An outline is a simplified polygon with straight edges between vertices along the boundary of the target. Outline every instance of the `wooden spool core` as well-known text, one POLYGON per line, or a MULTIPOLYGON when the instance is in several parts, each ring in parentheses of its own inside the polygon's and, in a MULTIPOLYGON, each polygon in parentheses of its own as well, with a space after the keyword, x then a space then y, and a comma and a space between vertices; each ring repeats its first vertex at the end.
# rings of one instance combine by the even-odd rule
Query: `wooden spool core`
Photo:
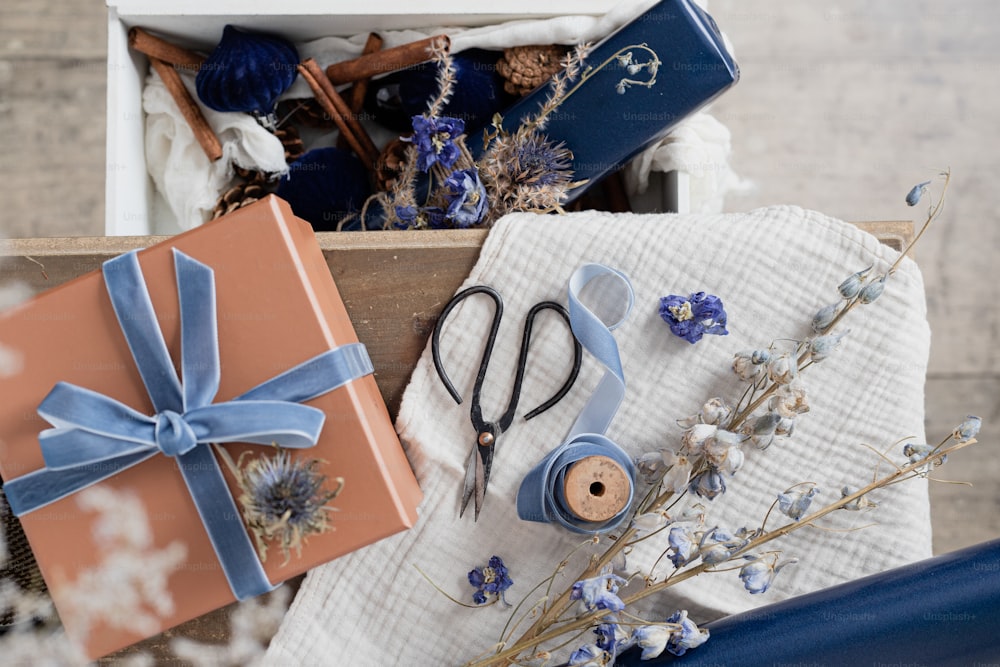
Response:
POLYGON ((568 508, 574 514, 582 520, 593 522, 607 521, 624 509, 629 501, 631 482, 625 470, 610 457, 595 455, 584 458, 570 466, 565 475, 564 494, 568 508))

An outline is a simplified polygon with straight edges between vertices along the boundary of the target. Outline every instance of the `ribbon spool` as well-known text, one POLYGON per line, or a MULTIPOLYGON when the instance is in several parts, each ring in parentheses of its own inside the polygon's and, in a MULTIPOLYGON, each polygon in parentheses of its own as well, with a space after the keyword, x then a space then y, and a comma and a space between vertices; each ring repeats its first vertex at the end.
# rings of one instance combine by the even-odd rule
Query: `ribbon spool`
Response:
MULTIPOLYGON (((576 533, 595 534, 611 531, 626 519, 634 496, 635 467, 630 456, 603 434, 612 421, 624 396, 625 384, 617 345, 611 332, 627 319, 634 303, 634 293, 627 277, 621 272, 601 264, 584 264, 570 278, 568 294, 571 327, 578 340, 608 370, 577 418, 564 442, 552 451, 525 476, 517 495, 518 516, 524 520, 558 524, 576 533), (589 282, 604 275, 613 278, 626 306, 626 312, 618 322, 607 325, 580 301, 580 293, 589 282)), ((612 303, 616 296, 604 299, 612 303)))

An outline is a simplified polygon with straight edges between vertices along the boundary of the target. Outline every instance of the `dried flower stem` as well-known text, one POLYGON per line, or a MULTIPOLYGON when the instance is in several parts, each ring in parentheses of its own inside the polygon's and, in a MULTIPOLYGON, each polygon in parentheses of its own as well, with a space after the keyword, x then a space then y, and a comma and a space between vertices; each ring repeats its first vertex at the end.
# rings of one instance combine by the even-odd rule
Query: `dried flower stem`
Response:
MULTIPOLYGON (((761 534, 733 553, 726 562, 731 562, 760 547, 806 526, 816 528, 814 522, 857 501, 873 491, 907 480, 924 476, 919 471, 930 465, 935 465, 949 455, 977 442, 974 438, 945 447, 950 435, 925 458, 901 467, 851 494, 847 495, 811 514, 783 526, 761 534)), ((535 626, 517 642, 485 660, 469 663, 468 667, 487 667, 512 663, 512 659, 524 651, 556 638, 566 633, 595 626, 606 616, 610 614, 611 610, 595 610, 555 627, 549 622, 542 626, 541 622, 549 620, 551 614, 544 615, 536 625, 539 629, 534 635, 535 626)), ((716 564, 702 563, 681 571, 675 571, 663 581, 649 585, 642 590, 621 599, 627 606, 705 572, 721 572, 731 568, 721 568, 716 564)), ((600 567, 595 565, 588 569, 584 576, 599 571, 600 567)), ((629 533, 635 533, 634 529, 629 529, 617 544, 621 544, 629 533)))

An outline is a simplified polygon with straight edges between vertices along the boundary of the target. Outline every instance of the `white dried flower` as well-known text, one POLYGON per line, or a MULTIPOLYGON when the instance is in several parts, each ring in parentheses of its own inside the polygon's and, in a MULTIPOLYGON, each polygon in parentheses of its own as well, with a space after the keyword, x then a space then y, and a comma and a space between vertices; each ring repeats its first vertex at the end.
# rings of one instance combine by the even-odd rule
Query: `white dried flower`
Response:
POLYGON ((798 373, 797 360, 787 353, 784 353, 776 357, 774 357, 767 363, 767 370, 769 378, 774 382, 778 384, 786 384, 790 383, 797 377, 798 373))

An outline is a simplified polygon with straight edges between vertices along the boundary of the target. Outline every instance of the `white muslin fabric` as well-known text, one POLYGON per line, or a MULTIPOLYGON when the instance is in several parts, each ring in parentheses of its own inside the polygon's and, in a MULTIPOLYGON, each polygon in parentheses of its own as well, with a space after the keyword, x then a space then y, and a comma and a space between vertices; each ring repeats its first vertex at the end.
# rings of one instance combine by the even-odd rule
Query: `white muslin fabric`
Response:
MULTIPOLYGON (((465 285, 490 284, 502 292, 506 307, 482 399, 485 418, 496 418, 506 405, 525 312, 540 299, 564 300, 568 278, 584 262, 600 262, 625 272, 633 283, 637 303, 629 320, 616 330, 627 386, 626 397, 607 434, 634 456, 678 443, 682 430, 674 421, 697 412, 708 398, 720 396, 735 404, 743 388, 730 370, 734 353, 809 335, 813 313, 839 298, 835 287, 849 274, 872 264, 883 270, 898 254, 852 225, 797 207, 779 206, 739 214, 619 215, 590 211, 562 216, 511 215, 497 221, 465 285), (707 336, 694 346, 672 335, 658 314, 658 297, 703 290, 721 296, 729 316, 729 336, 707 336)), ((509 615, 499 605, 473 610, 455 605, 418 574, 416 566, 453 597, 472 602, 466 572, 497 554, 505 560, 515 584, 506 594, 514 603, 551 573, 582 538, 551 525, 519 521, 513 501, 522 478, 548 451, 558 446, 603 373, 595 359, 586 357, 577 385, 557 407, 529 422, 520 419, 500 438, 484 508, 478 522, 458 517, 464 466, 473 439, 467 405, 456 406, 438 380, 427 348, 413 374, 398 415, 397 428, 425 495, 415 528, 310 571, 269 650, 267 665, 460 665, 496 643, 509 615)), ((839 497, 842 485, 864 485, 879 460, 863 443, 882 449, 906 435, 923 442, 923 392, 930 337, 921 275, 915 263, 905 259, 878 302, 854 310, 842 324, 851 331, 832 356, 803 373, 812 409, 799 417, 794 435, 762 452, 747 444, 747 464, 729 481, 728 493, 706 504, 707 523, 731 530, 759 524, 777 494, 800 482, 814 481, 822 491, 814 502, 823 504, 839 497)), ((917 479, 873 496, 880 505, 873 513, 838 512, 823 522, 834 531, 805 528, 781 542, 782 557, 801 561, 782 570, 769 592, 751 597, 734 571, 698 576, 638 609, 659 620, 684 607, 698 623, 931 556, 931 532, 926 482, 917 479)), ((487 300, 468 299, 451 314, 442 341, 446 369, 461 392, 470 392, 492 310, 487 300)), ((569 367, 569 334, 554 315, 535 331, 519 416, 544 400, 559 386, 569 367)), ((646 571, 666 545, 665 537, 646 541, 629 556, 627 571, 646 571)), ((581 563, 575 561, 555 582, 556 591, 571 585, 581 563)), ((665 558, 657 572, 662 578, 672 567, 665 558)), ((772 514, 768 527, 788 520, 772 514)), ((887 455, 900 462, 899 450, 887 455)))

